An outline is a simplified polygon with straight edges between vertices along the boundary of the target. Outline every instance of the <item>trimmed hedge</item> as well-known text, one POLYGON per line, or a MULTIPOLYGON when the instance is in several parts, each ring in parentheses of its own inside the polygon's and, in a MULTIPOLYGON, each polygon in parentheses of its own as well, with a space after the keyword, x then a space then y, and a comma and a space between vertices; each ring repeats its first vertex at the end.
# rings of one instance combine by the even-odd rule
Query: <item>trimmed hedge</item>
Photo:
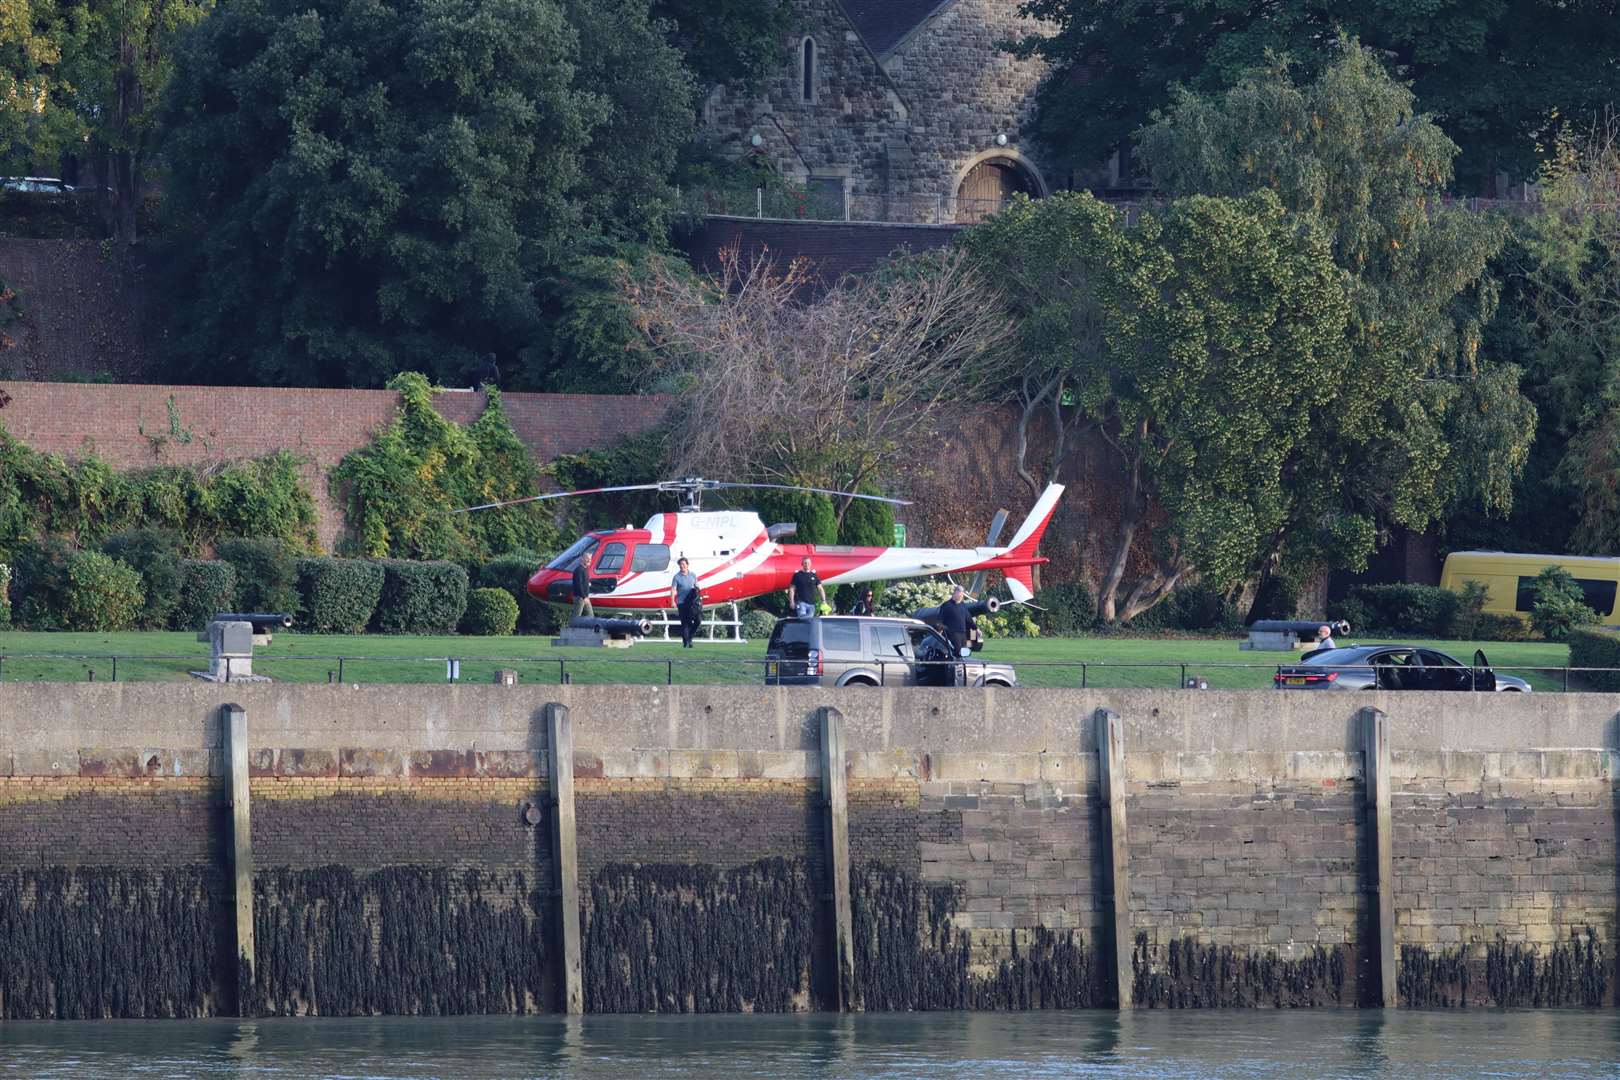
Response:
MULTIPOLYGON (((1588 627, 1580 627, 1571 630, 1568 637, 1568 665, 1573 668, 1620 668, 1620 633, 1608 629, 1588 627)), ((1620 693, 1620 671, 1610 672, 1584 672, 1577 675, 1579 681, 1595 690, 1620 693)))
POLYGON ((488 587, 473 590, 467 604, 463 625, 466 633, 483 636, 506 636, 513 633, 518 619, 518 604, 505 589, 488 587))
POLYGON ((1033 603, 1042 610, 1035 615, 1044 635, 1069 636, 1084 633, 1095 625, 1097 614, 1096 601, 1090 589, 1084 583, 1072 582, 1048 586, 1035 595, 1033 603))
POLYGON ((1328 614, 1333 618, 1341 618, 1349 622, 1355 634, 1415 635, 1424 637, 1445 638, 1451 636, 1462 606, 1459 594, 1440 587, 1411 584, 1356 585, 1328 614))
POLYGON ((375 561, 320 557, 297 560, 297 570, 300 598, 298 630, 315 633, 363 633, 377 608, 385 578, 384 568, 375 561))
POLYGON ((101 545, 104 553, 136 569, 141 576, 146 597, 136 623, 138 629, 161 630, 169 629, 180 601, 184 582, 181 554, 185 542, 177 531, 165 529, 134 529, 114 534, 101 545))
POLYGON ((235 570, 236 593, 231 609, 238 612, 290 613, 297 617, 300 603, 299 581, 296 562, 281 542, 269 539, 234 538, 219 542, 215 549, 218 558, 231 564, 235 570))
POLYGON ((235 610, 236 572, 232 564, 222 560, 188 560, 181 560, 182 586, 178 602, 172 617, 171 627, 176 630, 202 630, 213 615, 235 610))
POLYGON ((774 630, 777 617, 771 613, 759 608, 753 608, 743 613, 741 620, 741 630, 744 637, 748 640, 768 641, 774 630))
POLYGON ((503 589, 512 596, 518 607, 519 613, 517 627, 518 632, 528 634, 543 634, 555 632, 557 628, 556 617, 548 606, 530 595, 527 590, 527 581, 546 561, 539 555, 527 552, 514 552, 485 561, 478 574, 478 585, 482 588, 490 587, 503 589))
POLYGON ((469 575, 461 565, 446 561, 416 561, 397 559, 379 560, 385 574, 372 628, 384 633, 419 634, 453 634, 468 605, 469 575))
POLYGON ((133 628, 145 602, 140 572, 120 561, 98 551, 81 551, 70 557, 66 567, 66 581, 62 593, 61 621, 64 629, 82 631, 107 632, 127 630, 133 628))

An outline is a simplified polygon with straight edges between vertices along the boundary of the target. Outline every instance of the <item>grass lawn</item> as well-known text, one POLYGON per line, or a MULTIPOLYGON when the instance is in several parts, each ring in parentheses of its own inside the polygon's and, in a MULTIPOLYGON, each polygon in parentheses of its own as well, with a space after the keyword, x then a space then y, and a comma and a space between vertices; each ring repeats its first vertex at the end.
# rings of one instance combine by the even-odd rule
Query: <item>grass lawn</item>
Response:
MULTIPOLYGON (((643 642, 627 650, 551 648, 549 637, 427 637, 378 635, 334 636, 277 634, 271 646, 255 649, 255 671, 281 681, 323 683, 340 676, 346 682, 430 683, 446 680, 446 657, 459 658, 462 682, 488 683, 497 667, 516 668, 522 682, 556 683, 563 669, 577 683, 661 683, 672 677, 676 683, 755 683, 761 681, 764 643, 700 645, 692 651, 658 641, 643 642)), ((1187 674, 1204 676, 1214 688, 1269 688, 1277 663, 1289 661, 1288 654, 1240 652, 1236 639, 1137 639, 1110 637, 991 640, 983 656, 1016 665, 1021 686, 1079 687, 1084 662, 1086 686, 1105 687, 1177 687, 1185 663, 1187 674)), ((206 668, 209 649, 188 633, 133 632, 113 634, 0 632, 0 681, 76 681, 114 678, 112 655, 117 654, 116 679, 148 681, 186 679, 188 671, 206 668)), ((1467 663, 1479 647, 1498 670, 1527 677, 1538 692, 1562 689, 1562 674, 1552 670, 1567 664, 1567 647, 1551 643, 1413 642, 1431 645, 1467 663)))

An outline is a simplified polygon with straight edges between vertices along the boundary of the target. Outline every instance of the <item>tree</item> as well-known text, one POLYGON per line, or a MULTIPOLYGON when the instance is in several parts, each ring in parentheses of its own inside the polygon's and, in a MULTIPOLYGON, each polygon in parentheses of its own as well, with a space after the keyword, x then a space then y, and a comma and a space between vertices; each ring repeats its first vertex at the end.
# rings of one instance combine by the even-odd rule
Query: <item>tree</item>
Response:
POLYGON ((1348 343, 1356 360, 1340 373, 1337 394, 1311 418, 1312 438, 1286 467, 1292 486, 1309 494, 1282 520, 1257 571, 1270 572, 1288 552, 1299 562, 1359 569, 1389 526, 1421 530, 1443 515, 1470 506, 1501 515, 1511 508, 1513 480, 1524 467, 1536 423, 1535 408, 1518 391, 1519 371, 1481 354, 1481 331, 1495 309, 1496 287, 1486 270, 1506 231, 1501 221, 1439 206, 1457 148, 1428 118, 1414 114, 1412 93, 1389 77, 1369 51, 1346 42, 1341 56, 1310 83, 1298 84, 1284 65, 1257 71, 1218 98, 1177 91, 1171 108, 1141 133, 1140 150, 1156 181, 1171 194, 1237 195, 1259 189, 1275 192, 1288 210, 1319 223, 1330 234, 1333 259, 1349 277, 1348 343))
POLYGON ((1582 128, 1566 127, 1555 141, 1551 158, 1542 173, 1542 206, 1524 223, 1522 268, 1532 319, 1531 378, 1554 436, 1561 445, 1554 476, 1571 490, 1576 517, 1570 543, 1580 553, 1609 554, 1620 541, 1620 118, 1610 112, 1582 128))
POLYGON ((699 87, 705 90, 732 81, 755 84, 780 62, 783 42, 792 26, 792 7, 786 0, 655 0, 652 16, 662 23, 670 40, 683 52, 687 68, 691 71, 699 87))
POLYGON ((692 122, 692 83, 648 17, 646 0, 402 0, 383 7, 366 0, 246 0, 207 20, 182 51, 166 110, 175 232, 171 352, 179 378, 308 385, 379 385, 394 371, 408 367, 465 385, 485 352, 547 351, 536 284, 564 273, 583 243, 601 234, 659 240, 669 205, 667 174, 692 122))
POLYGON ((80 46, 85 33, 84 9, 62 5, 53 0, 0 0, 0 145, 3 149, 3 167, 9 172, 54 171, 64 153, 82 129, 69 97, 64 91, 60 67, 64 53, 72 54, 80 46))
POLYGON ((1093 169, 1171 99, 1174 86, 1213 95, 1242 82, 1248 70, 1286 55, 1312 74, 1335 61, 1339 32, 1356 35, 1390 61, 1464 149, 1462 176, 1473 183, 1504 169, 1518 177, 1530 175, 1538 158, 1535 139, 1553 113, 1590 112, 1620 93, 1620 70, 1612 61, 1620 51, 1620 5, 1613 0, 1442 0, 1418 6, 1387 0, 1289 0, 1257 5, 1236 0, 1189 0, 1168 13, 1164 5, 1136 0, 1024 0, 1020 10, 1050 24, 1050 31, 1025 37, 1015 51, 1044 58, 1053 68, 1040 91, 1035 133, 1061 158, 1077 168, 1093 169))
MULTIPOLYGON (((715 277, 705 281, 663 263, 644 285, 631 285, 630 297, 644 331, 667 371, 684 382, 670 443, 680 470, 724 477, 766 480, 853 491, 882 481, 901 461, 909 458, 951 401, 974 393, 977 386, 998 374, 1012 332, 998 294, 954 252, 918 255, 889 275, 847 280, 812 302, 805 302, 816 286, 809 266, 797 261, 782 270, 766 258, 745 263, 733 248, 715 277)), ((841 501, 837 515, 841 523, 850 500, 841 501)))

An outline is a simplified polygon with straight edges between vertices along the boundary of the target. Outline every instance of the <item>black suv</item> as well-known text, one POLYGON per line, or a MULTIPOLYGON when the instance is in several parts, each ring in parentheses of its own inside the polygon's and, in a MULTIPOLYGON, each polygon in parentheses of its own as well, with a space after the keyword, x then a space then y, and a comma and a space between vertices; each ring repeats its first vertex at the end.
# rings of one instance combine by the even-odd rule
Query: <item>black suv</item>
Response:
POLYGON ((947 639, 925 623, 907 618, 821 616, 778 620, 767 645, 765 679, 767 685, 864 686, 1017 686, 1013 666, 953 657, 947 639))

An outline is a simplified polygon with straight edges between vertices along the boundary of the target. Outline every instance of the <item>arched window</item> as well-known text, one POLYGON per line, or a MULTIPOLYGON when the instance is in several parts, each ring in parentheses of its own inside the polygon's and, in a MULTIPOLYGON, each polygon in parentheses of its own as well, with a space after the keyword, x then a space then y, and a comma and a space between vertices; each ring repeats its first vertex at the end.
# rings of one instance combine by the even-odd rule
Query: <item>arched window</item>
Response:
POLYGON ((803 40, 801 63, 802 87, 802 101, 808 103, 815 102, 815 74, 816 48, 814 40, 807 37, 803 40))

